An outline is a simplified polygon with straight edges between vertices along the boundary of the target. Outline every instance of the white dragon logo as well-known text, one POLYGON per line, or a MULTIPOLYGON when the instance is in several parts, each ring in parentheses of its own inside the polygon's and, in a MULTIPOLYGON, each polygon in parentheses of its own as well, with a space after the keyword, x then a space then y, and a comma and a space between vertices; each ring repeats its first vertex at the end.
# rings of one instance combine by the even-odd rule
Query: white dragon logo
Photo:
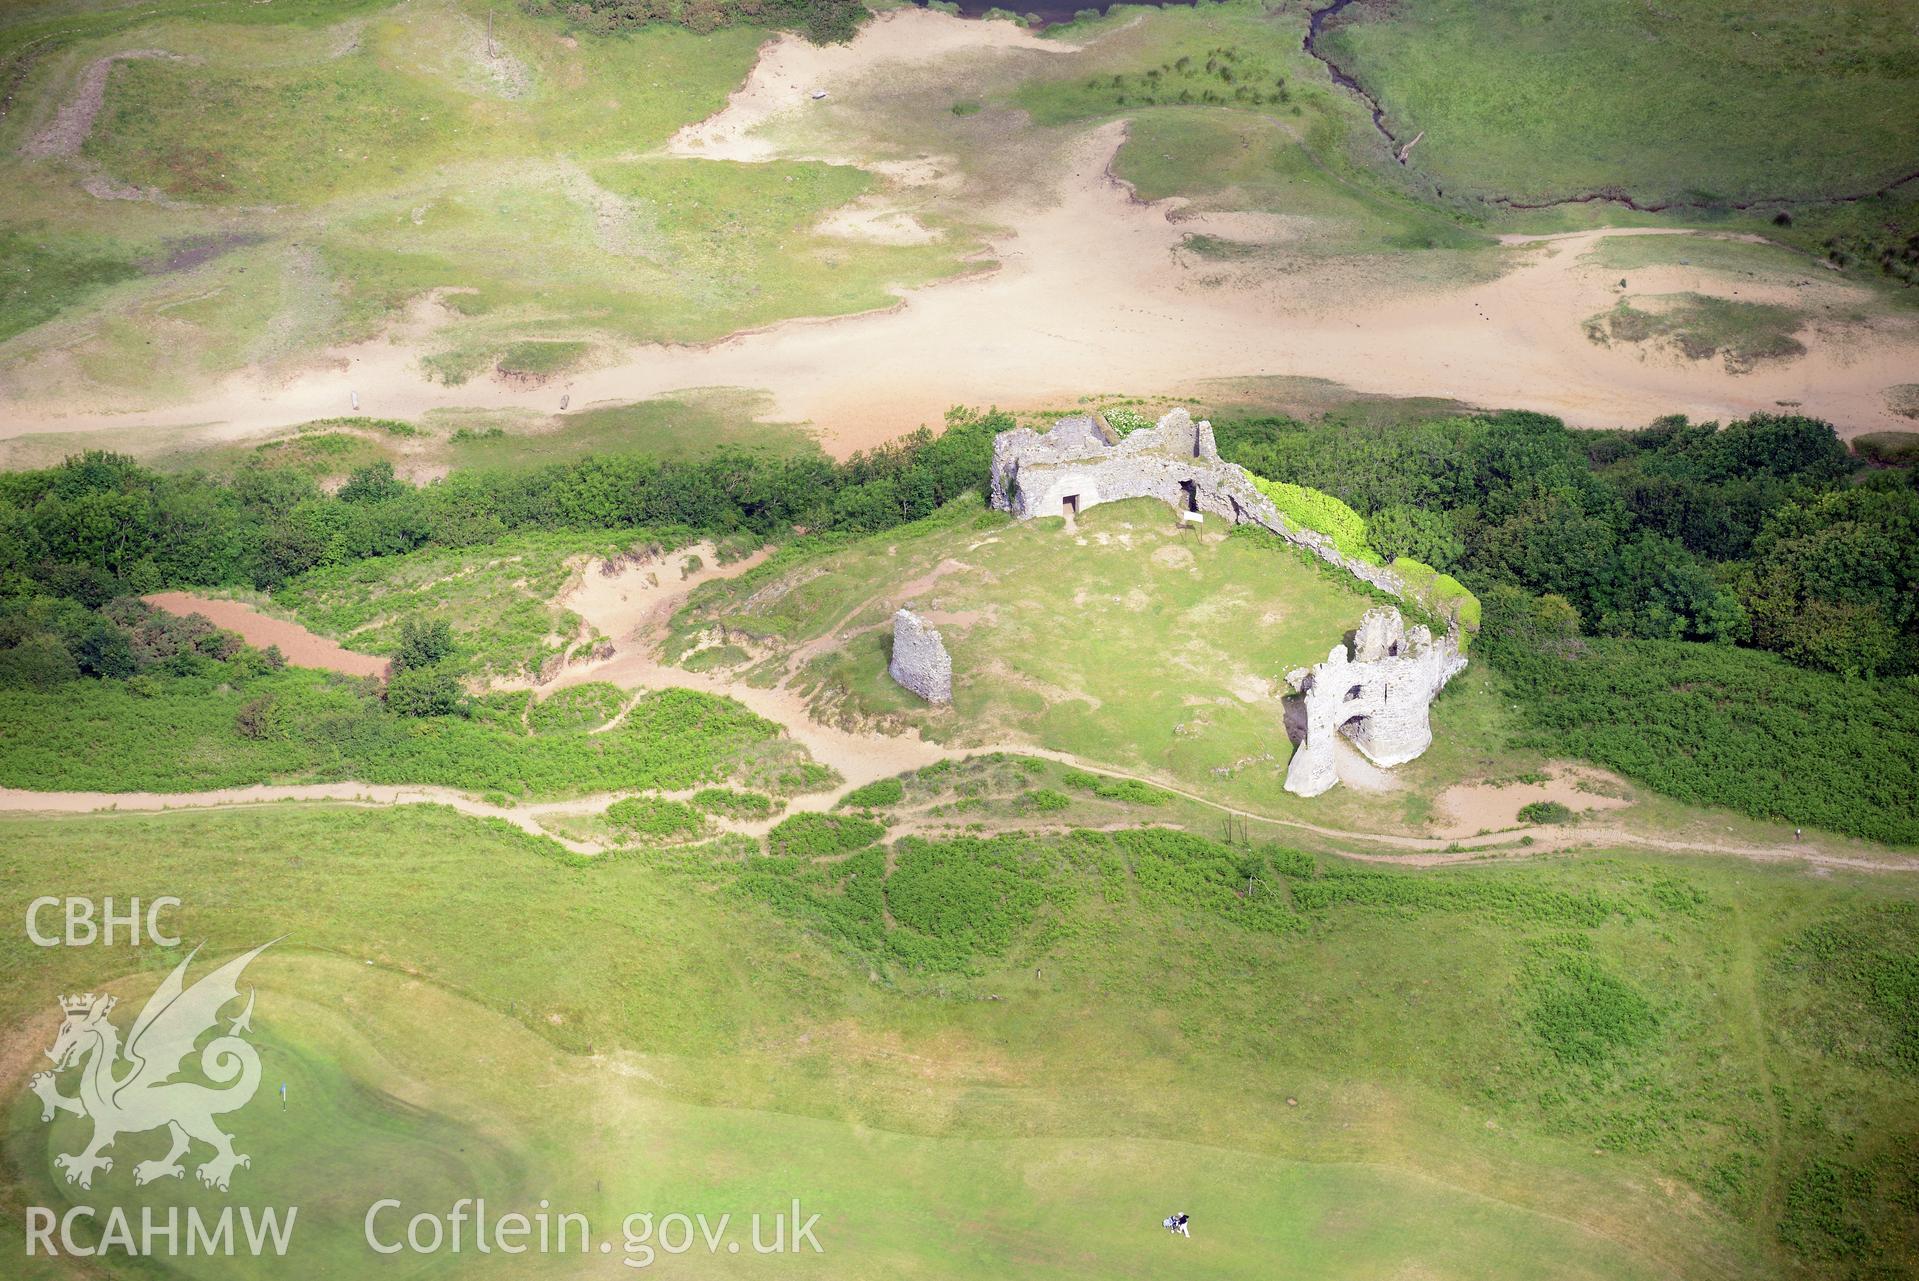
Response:
POLYGON ((195 1139, 214 1148, 214 1156, 196 1169, 200 1183, 226 1192, 235 1166, 250 1166, 250 1157, 234 1152, 231 1138, 214 1123, 215 1116, 236 1110, 252 1099, 261 1078, 258 1052, 238 1034, 249 1030, 255 995, 249 989, 245 1009, 200 1052, 200 1072, 224 1089, 173 1079, 203 1033, 216 1027, 221 1009, 239 996, 238 979, 245 967, 271 942, 235 958, 187 988, 183 977, 198 948, 175 968, 143 1007, 122 1048, 119 1031, 107 1018, 117 999, 93 994, 60 998, 65 1018, 54 1044, 46 1053, 55 1068, 35 1075, 28 1084, 43 1103, 43 1123, 62 1111, 94 1120, 93 1138, 82 1152, 55 1157, 68 1182, 89 1189, 95 1170, 111 1171, 113 1160, 100 1154, 120 1136, 168 1127, 172 1147, 163 1159, 138 1162, 134 1168, 135 1184, 184 1175, 180 1160, 195 1139), (83 1063, 76 1097, 58 1093, 56 1074, 83 1063))

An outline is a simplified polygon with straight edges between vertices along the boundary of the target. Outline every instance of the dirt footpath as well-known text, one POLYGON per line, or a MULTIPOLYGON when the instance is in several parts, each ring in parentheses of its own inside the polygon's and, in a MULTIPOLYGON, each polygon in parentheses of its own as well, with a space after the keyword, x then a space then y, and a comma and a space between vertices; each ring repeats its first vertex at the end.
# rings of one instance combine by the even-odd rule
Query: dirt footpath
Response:
POLYGON ((103 104, 108 80, 116 63, 124 61, 159 59, 177 59, 178 55, 155 49, 140 49, 108 55, 88 65, 71 95, 51 120, 22 147, 22 154, 33 159, 74 156, 78 154, 90 135, 96 118, 103 104))
POLYGON ((358 676, 385 676, 388 659, 346 650, 335 641, 315 634, 295 622, 273 618, 242 602, 201 596, 181 590, 151 594, 142 598, 148 605, 182 616, 198 612, 218 626, 238 633, 248 644, 260 649, 277 645, 289 664, 340 672, 358 676))

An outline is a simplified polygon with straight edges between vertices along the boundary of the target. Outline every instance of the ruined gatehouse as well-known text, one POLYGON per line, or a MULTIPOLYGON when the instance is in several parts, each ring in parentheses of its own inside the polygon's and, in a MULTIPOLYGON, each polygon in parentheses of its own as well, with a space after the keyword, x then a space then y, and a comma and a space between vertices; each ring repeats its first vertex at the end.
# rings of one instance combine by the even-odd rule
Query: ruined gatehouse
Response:
POLYGON ((1062 418, 1044 435, 1026 427, 1000 433, 995 440, 991 472, 991 505, 1020 519, 1077 514, 1102 503, 1149 496, 1167 503, 1188 520, 1202 521, 1212 515, 1232 524, 1254 524, 1298 545, 1373 586, 1399 596, 1412 595, 1406 583, 1389 568, 1342 554, 1329 536, 1286 520, 1243 467, 1220 459, 1209 421, 1194 421, 1184 408, 1175 408, 1153 426, 1122 436, 1096 415, 1062 418))
POLYGON ((1426 626, 1407 627, 1398 609, 1383 607, 1367 611, 1355 633, 1351 653, 1344 641, 1334 646, 1324 662, 1288 673, 1289 682, 1300 692, 1298 742, 1286 774, 1285 789, 1301 796, 1316 796, 1337 784, 1335 736, 1343 734, 1373 762, 1388 768, 1417 758, 1432 744, 1429 707, 1443 686, 1468 664, 1451 635, 1435 638, 1426 626))

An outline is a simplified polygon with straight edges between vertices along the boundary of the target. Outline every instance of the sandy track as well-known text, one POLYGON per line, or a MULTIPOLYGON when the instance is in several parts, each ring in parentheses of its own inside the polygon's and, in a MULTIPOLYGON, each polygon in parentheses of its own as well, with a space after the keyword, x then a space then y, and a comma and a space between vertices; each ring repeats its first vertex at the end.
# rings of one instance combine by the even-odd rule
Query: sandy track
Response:
MULTIPOLYGON (((193 429, 211 438, 241 439, 346 410, 355 391, 365 413, 411 419, 437 408, 516 408, 553 413, 564 393, 575 410, 714 385, 769 390, 769 418, 817 423, 827 449, 840 456, 939 418, 953 403, 1031 407, 1116 391, 1193 394, 1215 380, 1286 376, 1325 378, 1364 393, 1452 397, 1472 404, 1546 410, 1582 427, 1639 424, 1665 412, 1720 419, 1792 404, 1835 421, 1845 435, 1899 427, 1882 394, 1919 366, 1919 323, 1908 320, 1807 336, 1808 355, 1734 376, 1717 361, 1694 362, 1590 343, 1580 322, 1614 303, 1617 275, 1579 260, 1610 231, 1585 232, 1500 246, 1507 271, 1491 283, 1421 288, 1372 277, 1349 288, 1317 266, 1277 287, 1271 278, 1240 280, 1180 248, 1192 230, 1279 232, 1270 216, 1183 216, 1176 201, 1144 205, 1107 173, 1127 126, 1116 121, 1083 132, 1046 171, 1055 185, 972 210, 982 221, 1009 228, 994 244, 998 269, 910 292, 893 309, 840 319, 792 321, 704 346, 635 347, 622 360, 547 388, 513 388, 494 381, 450 388, 426 379, 416 360, 425 338, 409 323, 388 337, 323 353, 308 372, 283 381, 243 373, 178 406, 137 408, 62 404, 55 389, 15 389, 0 410, 0 437, 52 431, 193 429)), ((1001 23, 967 23, 914 8, 875 21, 850 45, 817 50, 785 40, 769 44, 761 69, 718 115, 680 134, 673 151, 754 160, 787 153, 763 131, 815 106, 808 93, 935 56, 1005 53, 1008 45, 1052 47, 1001 23)), ((1866 294, 1808 263, 1804 284, 1741 283, 1745 300, 1864 306, 1866 294)), ((1725 284, 1694 268, 1649 266, 1632 272, 1634 294, 1712 290, 1725 284)), ((905 163, 880 165, 909 193, 943 183, 905 163)))
POLYGON ((182 793, 38 792, 0 788, 0 811, 48 814, 73 814, 99 812, 144 812, 253 806, 291 802, 327 802, 369 805, 442 804, 473 816, 503 819, 535 835, 548 836, 575 853, 599 853, 599 846, 552 836, 536 821, 539 813, 574 812, 589 813, 605 807, 614 797, 592 798, 524 808, 508 808, 479 801, 455 789, 421 785, 398 786, 347 782, 326 784, 262 785, 182 793))
MULTIPOLYGON (((1127 773, 1055 751, 1018 744, 947 749, 912 741, 907 757, 897 768, 852 780, 833 791, 793 798, 787 812, 823 811, 858 783, 942 759, 960 760, 994 752, 1024 753, 1108 777, 1144 781, 1221 813, 1338 842, 1340 857, 1412 867, 1434 867, 1497 859, 1529 858, 1596 848, 1634 848, 1689 855, 1734 857, 1764 863, 1796 863, 1837 870, 1919 874, 1919 858, 1837 854, 1816 844, 1758 844, 1704 839, 1664 838, 1620 828, 1601 826, 1497 832, 1458 840, 1345 830, 1247 811, 1202 797, 1160 778, 1127 773), (1521 835, 1532 835, 1534 844, 1522 847, 1515 843, 1521 835)), ((589 855, 607 852, 608 846, 555 835, 539 823, 542 816, 595 814, 630 793, 611 793, 510 807, 494 805, 452 788, 416 785, 339 784, 267 785, 175 793, 42 792, 0 788, 0 813, 65 815, 104 812, 161 812, 305 802, 368 805, 440 804, 472 816, 500 819, 534 835, 546 836, 571 852, 589 855)), ((727 829, 760 834, 777 819, 748 824, 720 824, 727 829)))
POLYGON ((314 633, 295 622, 269 617, 244 602, 202 596, 185 591, 168 591, 142 597, 147 604, 177 615, 202 614, 217 626, 237 632, 250 646, 261 649, 275 644, 291 665, 336 671, 358 676, 384 676, 389 662, 384 658, 347 650, 334 641, 314 633))
MULTIPOLYGON (((1268 815, 1223 804, 1162 777, 1129 772, 1028 743, 974 744, 952 747, 928 743, 914 733, 901 736, 849 732, 815 722, 802 696, 783 685, 769 689, 664 665, 657 657, 668 620, 699 584, 742 574, 763 560, 767 550, 725 566, 714 564, 711 544, 700 544, 645 563, 622 562, 608 575, 598 562, 588 565, 561 601, 603 633, 616 636, 617 653, 604 660, 571 666, 548 688, 607 680, 633 691, 685 686, 733 698, 767 719, 843 776, 841 785, 829 791, 794 797, 787 812, 824 811, 857 786, 940 761, 1004 752, 1038 757, 1100 775, 1144 782, 1221 813, 1338 842, 1345 857, 1425 867, 1491 858, 1525 857, 1600 847, 1629 847, 1858 870, 1919 872, 1919 859, 1861 857, 1800 843, 1767 845, 1687 837, 1661 837, 1613 826, 1550 827, 1431 836, 1353 831, 1268 815), (702 558, 698 569, 687 570, 692 555, 702 558), (1515 844, 1522 835, 1533 838, 1529 847, 1515 844)), ((582 855, 605 852, 607 845, 556 836, 540 823, 542 816, 597 814, 629 793, 619 792, 507 807, 446 786, 344 783, 265 785, 190 792, 44 792, 0 788, 0 813, 142 812, 299 802, 327 802, 369 805, 444 804, 464 814, 503 820, 582 855)), ((1460 811, 1485 810, 1473 787, 1452 789, 1460 811)), ((722 829, 760 835, 778 819, 746 823, 718 822, 722 829)), ((1488 818, 1488 812, 1451 815, 1452 823, 1488 818)), ((1563 780, 1570 789, 1572 777, 1593 772, 1574 767, 1563 780)), ((901 831, 922 829, 911 820, 901 831)))

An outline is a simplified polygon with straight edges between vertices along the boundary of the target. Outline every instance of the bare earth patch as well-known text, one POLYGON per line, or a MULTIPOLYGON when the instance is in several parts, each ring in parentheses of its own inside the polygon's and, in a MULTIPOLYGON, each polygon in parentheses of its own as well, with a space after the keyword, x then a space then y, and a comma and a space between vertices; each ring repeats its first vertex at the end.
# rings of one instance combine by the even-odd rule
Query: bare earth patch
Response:
POLYGON ((384 676, 388 659, 347 650, 334 641, 316 634, 294 622, 269 617, 245 602, 200 596, 189 592, 171 591, 148 595, 142 598, 149 605, 177 615, 200 613, 218 626, 238 633, 249 645, 262 649, 277 645, 289 664, 335 671, 358 676, 384 676))
POLYGON ((1622 809, 1632 804, 1624 781, 1592 768, 1564 766, 1545 782, 1477 783, 1458 784, 1441 791, 1435 802, 1435 822, 1442 837, 1464 837, 1522 826, 1519 810, 1535 802, 1557 802, 1576 812, 1622 809))
POLYGON ((940 232, 926 226, 911 212, 888 207, 883 201, 863 200, 834 211, 815 226, 818 233, 846 239, 898 245, 913 245, 930 243, 940 238, 940 232))
POLYGON ((599 560, 587 563, 576 583, 561 594, 555 604, 578 615, 587 626, 621 644, 637 637, 650 637, 654 628, 664 624, 670 614, 696 585, 713 578, 730 577, 765 559, 765 550, 733 566, 721 567, 716 563, 716 549, 707 541, 655 558, 640 557, 613 561, 599 560))

